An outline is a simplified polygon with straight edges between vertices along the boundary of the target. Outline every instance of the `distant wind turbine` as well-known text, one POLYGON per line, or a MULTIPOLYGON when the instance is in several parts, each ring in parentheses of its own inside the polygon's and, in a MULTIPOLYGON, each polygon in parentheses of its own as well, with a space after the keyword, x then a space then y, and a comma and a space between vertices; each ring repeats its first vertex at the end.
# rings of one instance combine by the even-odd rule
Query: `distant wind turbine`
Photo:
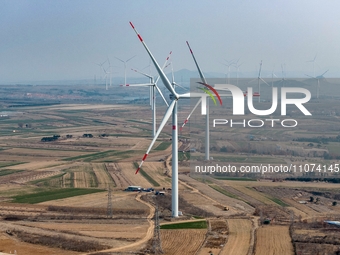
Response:
POLYGON ((314 60, 305 61, 308 62, 312 62, 313 64, 313 77, 315 77, 315 64, 317 56, 317 52, 315 56, 313 59, 314 60))
MULTIPOLYGON (((262 66, 262 60, 261 60, 259 69, 258 78, 257 76, 258 86, 258 90, 257 94, 255 91, 254 96, 258 96, 258 102, 260 102, 260 95, 261 95, 260 91, 260 87, 261 81, 267 85, 270 86, 267 82, 263 80, 261 76, 262 66)), ((253 80, 252 79, 249 83, 253 81, 257 79, 253 79, 253 80)))
MULTIPOLYGON (((150 83, 142 84, 127 84, 124 86, 131 87, 149 87, 150 89, 150 100, 151 108, 153 111, 153 116, 152 133, 153 139, 155 136, 157 131, 156 128, 156 95, 155 90, 157 90, 162 98, 167 107, 169 106, 163 94, 157 85, 158 80, 159 82, 160 77, 159 75, 155 81, 154 77, 148 74, 139 71, 135 69, 130 69, 150 79, 150 83)), ((162 68, 163 71, 169 59, 172 52, 170 52, 168 57, 167 57, 165 62, 162 68)))
POLYGON ((136 55, 126 60, 125 61, 116 57, 115 58, 120 61, 124 63, 124 85, 128 84, 126 82, 126 71, 127 67, 126 63, 135 57, 136 55))
POLYGON ((314 75, 314 77, 306 74, 306 76, 307 76, 316 80, 317 82, 316 92, 316 96, 317 100, 319 97, 320 83, 320 79, 324 79, 324 75, 330 70, 325 71, 323 74, 322 74, 318 76, 315 77, 314 75))
POLYGON ((285 77, 286 77, 285 68, 285 64, 281 64, 282 76, 281 82, 283 83, 281 85, 283 88, 286 80, 285 77))
POLYGON ((239 70, 240 66, 244 63, 238 64, 238 63, 240 59, 241 58, 239 58, 234 65, 234 66, 236 69, 236 77, 237 81, 236 79, 237 83, 236 85, 238 86, 238 78, 239 70))
POLYGON ((272 77, 272 81, 271 84, 273 90, 273 86, 274 76, 277 78, 276 74, 274 73, 275 65, 274 65, 271 76, 272 77))
POLYGON ((227 82, 229 85, 230 81, 229 82, 230 74, 230 67, 234 65, 235 64, 234 60, 229 60, 231 61, 225 60, 227 63, 228 64, 222 64, 225 65, 227 68, 227 74, 226 72, 227 78, 227 82))

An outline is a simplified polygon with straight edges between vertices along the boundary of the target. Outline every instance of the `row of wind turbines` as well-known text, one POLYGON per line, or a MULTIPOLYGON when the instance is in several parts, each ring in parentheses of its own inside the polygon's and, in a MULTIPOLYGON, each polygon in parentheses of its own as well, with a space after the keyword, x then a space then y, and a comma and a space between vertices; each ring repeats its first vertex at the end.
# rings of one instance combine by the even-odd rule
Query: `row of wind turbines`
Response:
MULTIPOLYGON (((137 31, 134 25, 130 22, 132 28, 146 51, 158 74, 158 76, 155 80, 153 76, 137 70, 133 70, 149 78, 150 82, 143 84, 134 84, 128 85, 126 82, 126 63, 133 58, 133 57, 125 61, 118 59, 124 63, 125 71, 125 81, 124 86, 149 87, 150 91, 150 103, 153 114, 153 138, 136 171, 137 175, 156 141, 170 117, 172 116, 172 217, 178 217, 178 112, 177 108, 182 99, 198 98, 198 101, 183 124, 182 127, 187 123, 192 113, 202 102, 204 100, 206 104, 206 109, 201 108, 202 114, 206 114, 205 146, 205 159, 210 160, 209 151, 210 144, 209 137, 209 94, 197 92, 177 93, 176 86, 180 86, 174 81, 174 77, 172 75, 172 83, 165 74, 164 70, 169 64, 167 63, 171 54, 171 51, 162 67, 159 64, 153 55, 140 34, 137 31), (156 126, 156 91, 158 92, 167 107, 161 122, 158 128, 156 126), (171 103, 169 105, 157 84, 160 79, 170 94, 170 99, 171 103)), ((187 45, 194 61, 201 80, 200 84, 204 86, 202 89, 205 93, 207 87, 213 90, 215 89, 208 84, 200 67, 188 42, 187 45)), ((256 79, 258 84, 258 92, 254 93, 253 96, 258 96, 258 100, 260 101, 260 87, 262 82, 269 86, 271 86, 261 78, 262 63, 261 60, 258 76, 256 79)), ((235 65, 238 71, 241 65, 237 61, 235 65)), ((231 97, 231 93, 222 95, 225 97, 231 97)), ((231 63, 228 63, 228 72, 230 72, 231 63)), ((228 78, 227 82, 229 82, 229 74, 228 78)), ((219 104, 222 104, 221 99, 219 104)), ((272 72, 272 78, 274 75, 272 72)), ((282 81, 284 82, 284 77, 282 81)))
MULTIPOLYGON (((112 85, 112 75, 113 73, 111 63, 109 58, 107 56, 107 58, 104 62, 100 63, 97 63, 100 69, 100 72, 103 71, 105 75, 104 74, 105 84, 105 88, 107 91, 109 86, 110 88, 112 85), (105 64, 108 63, 108 67, 105 67, 105 64)), ((128 62, 133 59, 136 55, 126 60, 119 59, 121 58, 115 57, 115 58, 120 61, 124 64, 124 75, 125 79, 124 80, 124 84, 126 84, 126 76, 127 62, 128 62)))

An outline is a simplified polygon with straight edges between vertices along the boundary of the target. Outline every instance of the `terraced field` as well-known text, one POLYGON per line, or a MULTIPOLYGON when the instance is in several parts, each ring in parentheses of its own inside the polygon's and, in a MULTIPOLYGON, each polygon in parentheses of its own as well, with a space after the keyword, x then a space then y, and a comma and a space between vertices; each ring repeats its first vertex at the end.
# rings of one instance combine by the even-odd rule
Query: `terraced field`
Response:
POLYGON ((294 255, 291 239, 289 233, 289 226, 272 226, 262 226, 257 230, 255 250, 255 255, 271 254, 272 255, 283 255, 281 254, 289 255, 294 255))
POLYGON ((177 229, 175 230, 161 230, 162 247, 165 255, 176 255, 180 254, 193 255, 197 252, 203 243, 205 239, 205 237, 207 230, 203 229, 185 229, 181 230, 177 229))
MULTIPOLYGON (((251 221, 247 219, 227 219, 229 231, 228 241, 224 248, 222 250, 220 254, 223 255, 247 255, 249 250, 251 237, 252 225, 251 221)), ((266 254, 265 252, 261 255, 266 254)), ((283 252, 281 255, 284 254, 283 252)))

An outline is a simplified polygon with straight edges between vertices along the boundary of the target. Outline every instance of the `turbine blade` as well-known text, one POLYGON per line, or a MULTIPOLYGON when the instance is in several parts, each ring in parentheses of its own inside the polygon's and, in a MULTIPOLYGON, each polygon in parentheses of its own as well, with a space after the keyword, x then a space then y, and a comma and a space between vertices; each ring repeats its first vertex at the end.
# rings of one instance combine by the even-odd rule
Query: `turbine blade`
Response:
POLYGON ((170 63, 171 67, 172 81, 172 85, 174 85, 175 84, 174 79, 173 65, 171 61, 170 63))
POLYGON ((260 65, 258 77, 259 79, 261 76, 262 64, 262 60, 261 59, 260 65))
POLYGON ((151 86, 155 85, 151 83, 146 83, 144 84, 128 84, 130 88, 131 87, 143 87, 147 86, 151 86))
POLYGON ((168 108, 163 118, 155 135, 155 136, 152 141, 148 148, 148 149, 145 154, 138 168, 137 169, 135 174, 137 174, 139 171, 144 162, 153 146, 162 130, 166 123, 170 117, 172 113, 172 111, 177 101, 178 100, 173 100, 169 107, 168 108))
POLYGON ((135 54, 134 56, 125 61, 126 62, 127 62, 134 58, 135 57, 137 56, 135 54))
POLYGON ((166 105, 169 106, 169 105, 165 98, 163 94, 159 88, 156 84, 156 82, 154 85, 162 98, 166 105))
POLYGON ((203 83, 207 84, 206 80, 197 62, 193 52, 187 40, 186 42, 190 51, 190 53, 191 53, 197 68, 201 79, 203 83))
MULTIPOLYGON (((170 64, 167 64, 168 60, 169 60, 172 53, 172 51, 170 51, 169 55, 167 57, 163 66, 162 65, 162 70, 163 70, 170 64)), ((155 83, 157 83, 160 78, 160 77, 159 75, 156 79, 155 83)))
POLYGON ((117 57, 115 57, 116 59, 124 63, 126 62, 122 60, 117 57))
POLYGON ((135 28, 131 21, 130 23, 131 27, 132 27, 136 34, 139 39, 143 45, 145 49, 150 57, 161 79, 163 83, 170 92, 177 98, 178 98, 178 96, 173 87, 172 87, 170 82, 166 76, 163 71, 160 67, 158 63, 152 54, 142 38, 135 28))
POLYGON ((151 79, 153 78, 153 77, 149 75, 138 70, 134 69, 131 68, 132 71, 136 72, 145 76, 151 79))
POLYGON ((176 86, 177 86, 185 90, 187 90, 187 88, 183 87, 183 86, 176 83, 176 82, 172 83, 176 86))
POLYGON ((305 74, 307 76, 311 78, 317 79, 315 77, 305 74))
POLYGON ((329 71, 329 69, 322 74, 319 76, 321 77, 329 71))
POLYGON ((259 79, 267 85, 270 86, 266 81, 261 78, 259 79))
POLYGON ((199 105, 201 103, 202 99, 200 98, 197 102, 193 109, 192 110, 189 114, 188 116, 182 125, 180 129, 181 132, 183 128, 189 120, 191 116, 196 109, 199 105))

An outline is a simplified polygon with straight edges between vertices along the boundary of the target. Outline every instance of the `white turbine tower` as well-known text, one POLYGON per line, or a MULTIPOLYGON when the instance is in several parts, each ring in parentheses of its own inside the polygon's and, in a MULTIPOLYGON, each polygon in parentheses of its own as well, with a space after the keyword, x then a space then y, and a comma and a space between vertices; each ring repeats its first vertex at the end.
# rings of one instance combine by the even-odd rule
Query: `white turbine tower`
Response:
MULTIPOLYGON (((103 70, 105 74, 105 71, 103 69, 103 65, 107 62, 107 58, 104 62, 100 63, 96 63, 99 67, 99 73, 101 73, 103 70)), ((100 75, 100 80, 102 80, 102 76, 100 75)))
POLYGON ((317 81, 316 92, 316 96, 317 100, 319 97, 320 83, 320 79, 323 79, 324 78, 324 74, 325 74, 330 70, 325 71, 323 74, 322 74, 318 76, 315 77, 314 75, 314 77, 306 74, 306 76, 307 76, 316 80, 317 81))
POLYGON ((234 65, 235 64, 234 60, 229 60, 231 61, 225 60, 227 63, 228 64, 222 64, 225 65, 227 68, 227 74, 226 72, 227 78, 227 84, 230 84, 230 67, 234 65))
POLYGON ((108 89, 108 78, 109 80, 108 76, 110 73, 110 71, 108 71, 103 67, 102 67, 105 74, 104 79, 105 77, 105 87, 107 91, 108 89))
POLYGON ((274 73, 275 65, 274 65, 271 76, 272 79, 271 86, 273 90, 273 86, 274 76, 277 78, 276 74, 274 73))
MULTIPOLYGON (((260 89, 261 81, 265 83, 266 85, 271 86, 268 83, 261 78, 262 64, 262 59, 260 63, 259 71, 257 79, 258 83, 258 90, 257 94, 255 91, 254 96, 258 96, 258 102, 260 102, 260 94, 261 96, 260 89)), ((249 82, 249 83, 255 80, 254 78, 253 80, 249 82)))
POLYGON ((147 46, 140 35, 137 31, 132 23, 130 22, 131 27, 133 28, 137 36, 143 45, 148 54, 152 61, 163 83, 171 94, 170 95, 171 103, 167 109, 158 129, 156 135, 153 139, 140 164, 136 171, 136 175, 137 174, 148 155, 151 149, 166 123, 172 114, 172 217, 178 217, 178 139, 177 116, 177 103, 179 100, 186 99, 190 98, 192 96, 196 96, 201 97, 207 95, 202 93, 197 93, 197 95, 194 93, 177 94, 171 83, 168 79, 147 46))
POLYGON ((187 90, 186 88, 175 82, 173 67, 173 62, 171 62, 166 66, 171 65, 172 80, 172 84, 175 89, 176 86, 182 88, 183 90, 187 90))
MULTIPOLYGON (((112 69, 111 64, 109 58, 107 58, 109 64, 109 68, 107 69, 109 69, 108 74, 109 72, 109 82, 111 83, 109 85, 111 88, 112 84, 112 69)), ((108 90, 107 87, 106 90, 108 90)))
POLYGON ((115 58, 120 61, 124 63, 124 85, 128 84, 126 82, 126 71, 127 67, 126 63, 135 57, 136 55, 126 60, 125 61, 116 57, 115 58))
MULTIPOLYGON (((209 100, 210 102, 209 98, 206 103, 206 120, 205 139, 205 160, 210 160, 210 140, 209 113, 209 100)), ((188 42, 189 41, 186 42, 194 61, 199 74, 201 79, 202 83, 207 84, 206 80, 197 62, 193 52, 188 42)), ((187 122, 191 115, 201 102, 201 98, 196 104, 192 111, 187 118, 181 128, 185 127, 184 126, 187 122)))
POLYGON ((285 70, 285 64, 281 64, 282 74, 282 80, 281 78, 282 85, 280 86, 284 87, 284 84, 286 80, 285 78, 286 74, 284 68, 285 70))
POLYGON ((239 70, 240 66, 244 63, 238 64, 238 63, 240 59, 241 58, 239 58, 234 65, 234 66, 236 69, 236 80, 237 78, 236 82, 237 80, 236 84, 238 87, 238 80, 239 76, 238 78, 239 70))

